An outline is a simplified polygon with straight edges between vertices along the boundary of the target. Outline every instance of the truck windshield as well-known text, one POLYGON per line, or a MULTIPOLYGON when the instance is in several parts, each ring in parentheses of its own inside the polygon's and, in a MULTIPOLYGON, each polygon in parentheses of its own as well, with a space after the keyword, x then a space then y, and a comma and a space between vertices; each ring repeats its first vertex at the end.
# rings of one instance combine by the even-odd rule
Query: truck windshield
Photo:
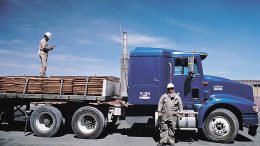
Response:
MULTIPOLYGON (((188 59, 186 58, 177 58, 176 60, 175 58, 174 73, 174 74, 181 75, 187 75, 188 73, 188 59)), ((195 74, 199 74, 198 68, 198 64, 196 58, 194 61, 194 72, 195 74)))

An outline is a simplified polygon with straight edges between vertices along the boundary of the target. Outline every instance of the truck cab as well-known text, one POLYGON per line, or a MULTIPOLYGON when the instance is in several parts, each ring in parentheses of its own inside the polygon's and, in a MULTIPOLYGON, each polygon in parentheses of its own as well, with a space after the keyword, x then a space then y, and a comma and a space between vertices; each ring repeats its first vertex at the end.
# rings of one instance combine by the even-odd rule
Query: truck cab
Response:
POLYGON ((203 96, 199 96, 203 94, 203 90, 201 90, 203 86, 202 81, 204 76, 201 61, 207 57, 207 53, 185 53, 180 51, 174 50, 155 48, 137 48, 130 53, 129 72, 129 102, 136 105, 140 104, 157 105, 159 98, 162 94, 166 92, 166 88, 165 88, 168 83, 173 82, 175 86, 176 90, 180 95, 184 104, 184 108, 189 109, 194 109, 194 104, 198 104, 203 102, 203 96), (194 71, 191 75, 189 71, 188 61, 189 57, 194 57, 194 71))
POLYGON ((249 134, 255 135, 258 125, 258 108, 254 102, 253 92, 252 87, 228 79, 212 76, 204 75, 203 71, 202 62, 209 54, 202 52, 184 52, 176 50, 157 48, 137 48, 130 53, 128 77, 128 101, 130 105, 137 106, 150 107, 150 109, 156 110, 160 96, 166 92, 166 85, 172 82, 175 86, 175 90, 181 97, 186 115, 183 119, 179 121, 179 128, 185 130, 201 128, 208 139, 217 142, 229 142, 235 138, 239 129, 243 131, 243 126, 249 127, 249 134))

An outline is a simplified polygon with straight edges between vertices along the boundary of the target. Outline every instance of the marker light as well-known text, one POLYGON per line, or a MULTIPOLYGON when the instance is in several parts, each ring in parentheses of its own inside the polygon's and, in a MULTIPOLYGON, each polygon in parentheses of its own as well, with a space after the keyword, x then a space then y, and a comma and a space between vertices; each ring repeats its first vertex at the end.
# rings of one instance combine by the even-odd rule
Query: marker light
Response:
POLYGON ((258 107, 259 106, 253 106, 253 109, 255 112, 259 112, 258 107))

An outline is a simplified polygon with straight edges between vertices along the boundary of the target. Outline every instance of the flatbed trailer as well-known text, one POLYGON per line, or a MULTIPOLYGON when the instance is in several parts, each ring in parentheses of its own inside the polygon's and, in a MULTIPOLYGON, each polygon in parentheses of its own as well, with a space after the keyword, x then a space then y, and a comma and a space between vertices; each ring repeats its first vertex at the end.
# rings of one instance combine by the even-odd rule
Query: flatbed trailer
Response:
MULTIPOLYGON (((111 113, 108 119, 108 115, 111 111, 110 107, 121 106, 121 100, 119 100, 119 79, 111 76, 88 76, 84 77, 70 76, 58 76, 47 78, 38 78, 27 76, 22 77, 20 76, 4 77, 0 77, 0 123, 6 123, 11 127, 15 117, 14 112, 19 111, 23 114, 18 116, 25 116, 27 121, 26 128, 30 125, 33 132, 40 136, 44 136, 49 137, 59 133, 59 131, 65 123, 71 123, 73 127, 79 127, 76 125, 79 120, 85 120, 81 117, 75 116, 75 113, 82 114, 77 112, 78 110, 89 111, 94 115, 87 116, 90 118, 99 118, 99 120, 102 124, 97 128, 89 128, 93 130, 84 129, 87 134, 83 136, 77 128, 74 128, 75 133, 78 133, 78 136, 82 138, 96 138, 104 130, 100 130, 105 126, 106 121, 113 122, 111 113), (68 91, 68 84, 64 83, 69 80, 71 85, 69 85, 70 89, 68 91), (20 109, 25 106, 26 111, 20 109), (35 105, 32 109, 31 105, 35 105)), ((89 126, 93 125, 90 120, 89 126)))

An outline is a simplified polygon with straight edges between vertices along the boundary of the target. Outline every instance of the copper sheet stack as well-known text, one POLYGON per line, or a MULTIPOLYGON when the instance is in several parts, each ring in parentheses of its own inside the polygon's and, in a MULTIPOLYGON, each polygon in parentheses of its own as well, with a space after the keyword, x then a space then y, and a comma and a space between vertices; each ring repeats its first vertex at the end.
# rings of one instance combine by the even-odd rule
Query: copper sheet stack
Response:
POLYGON ((13 79, 14 81, 14 91, 18 93, 23 93, 25 82, 26 84, 26 78, 21 77, 18 77, 13 79))
POLYGON ((0 91, 10 92, 14 92, 14 79, 13 78, 5 77, 0 77, 0 91))
POLYGON ((85 94, 85 90, 87 90, 87 94, 90 95, 101 95, 102 93, 103 85, 103 81, 104 79, 116 82, 120 81, 117 78, 113 77, 97 76, 93 76, 93 77, 86 78, 88 77, 82 77, 74 78, 73 83, 73 94, 79 95, 83 95, 85 94), (86 86, 87 78, 88 80, 87 87, 86 89, 86 86))
POLYGON ((42 79, 40 78, 30 78, 28 82, 27 87, 26 93, 43 93, 42 88, 42 79))
POLYGON ((85 91, 86 83, 86 79, 82 78, 75 78, 73 81, 73 93, 77 95, 84 95, 85 91))
POLYGON ((105 78, 99 77, 93 77, 91 78, 90 78, 88 86, 88 93, 92 94, 96 95, 94 94, 102 93, 103 81, 105 78))
POLYGON ((73 79, 68 78, 64 78, 66 79, 63 79, 63 87, 62 94, 72 94, 73 88, 73 79))
POLYGON ((98 95, 98 96, 102 95, 103 81, 104 79, 116 82, 120 81, 119 80, 119 79, 115 77, 106 76, 102 76, 80 77, 60 77, 56 76, 58 77, 45 78, 27 77, 0 77, 0 92, 13 93, 22 93, 24 92, 30 94, 58 94, 62 93, 60 94, 84 95, 86 91, 86 95, 98 95))
POLYGON ((42 82, 42 93, 51 94, 59 94, 61 86, 61 79, 59 78, 45 78, 47 79, 43 79, 42 82))
POLYGON ((0 77, 0 91, 4 91, 8 93, 16 92, 17 93, 22 93, 24 89, 24 87, 26 80, 25 78, 19 77, 15 78, 11 77, 0 77))

